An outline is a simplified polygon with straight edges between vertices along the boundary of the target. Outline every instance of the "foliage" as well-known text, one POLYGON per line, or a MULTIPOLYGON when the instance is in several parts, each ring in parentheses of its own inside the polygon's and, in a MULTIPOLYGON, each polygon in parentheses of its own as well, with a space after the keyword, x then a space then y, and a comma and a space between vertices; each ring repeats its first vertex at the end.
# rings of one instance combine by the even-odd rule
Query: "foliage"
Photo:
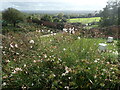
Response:
POLYGON ((111 43, 108 44, 108 51, 106 52, 99 52, 98 49, 98 44, 106 41, 105 39, 85 38, 80 38, 79 34, 74 35, 70 35, 66 33, 61 33, 54 36, 45 37, 41 37, 39 33, 38 32, 34 32, 26 34, 22 33, 9 33, 5 36, 8 38, 4 38, 2 44, 3 42, 3 49, 2 53, 3 55, 2 59, 3 79, 3 84, 2 82, 3 89, 8 88, 21 89, 38 88, 43 90, 48 89, 84 89, 82 88, 91 89, 101 89, 108 88, 117 89, 119 86, 119 72, 118 67, 119 63, 117 60, 117 45, 116 47, 117 42, 111 43))
POLYGON ((114 1, 109 1, 106 6, 101 13, 101 19, 100 24, 101 26, 105 26, 118 25, 119 24, 118 21, 118 17, 119 19, 118 14, 119 13, 118 8, 120 8, 120 2, 118 1, 112 0, 114 1))
POLYGON ((24 20, 24 16, 23 13, 22 13, 19 11, 13 8, 8 8, 8 9, 2 12, 2 16, 3 20, 4 20, 9 23, 13 24, 15 27, 17 22, 18 24, 19 22, 24 20))
POLYGON ((48 21, 52 22, 52 17, 51 16, 46 14, 47 15, 44 15, 41 19, 41 20, 46 21, 48 21))

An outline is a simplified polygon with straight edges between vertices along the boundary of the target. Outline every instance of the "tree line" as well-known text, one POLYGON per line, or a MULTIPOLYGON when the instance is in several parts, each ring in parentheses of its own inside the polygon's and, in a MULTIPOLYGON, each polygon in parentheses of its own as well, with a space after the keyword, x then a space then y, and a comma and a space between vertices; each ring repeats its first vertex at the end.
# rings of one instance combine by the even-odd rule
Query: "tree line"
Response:
MULTIPOLYGON (((57 14, 59 15, 47 15, 47 14, 42 16, 41 18, 37 18, 33 16, 35 15, 28 15, 28 16, 24 13, 23 13, 18 10, 14 8, 9 8, 5 10, 2 13, 3 26, 9 24, 13 24, 14 28, 15 27, 17 23, 22 22, 26 20, 27 20, 31 19, 35 21, 36 20, 51 21, 49 22, 63 23, 67 22, 67 19, 71 18, 86 17, 90 17, 93 15, 90 13, 86 16, 85 14, 84 16, 80 15, 82 16, 78 15, 79 16, 73 15, 65 15, 62 13, 57 14)), ((105 7, 104 9, 103 7, 103 11, 99 12, 99 14, 94 15, 96 16, 100 16, 101 18, 100 22, 99 22, 100 24, 99 25, 103 27, 104 26, 119 25, 120 25, 120 1, 109 1, 105 7)))

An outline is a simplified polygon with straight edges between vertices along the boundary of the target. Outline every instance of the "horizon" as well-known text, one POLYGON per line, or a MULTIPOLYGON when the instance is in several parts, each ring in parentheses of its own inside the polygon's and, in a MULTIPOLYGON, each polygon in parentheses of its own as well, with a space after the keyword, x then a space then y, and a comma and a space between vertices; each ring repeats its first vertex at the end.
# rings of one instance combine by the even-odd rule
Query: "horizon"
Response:
POLYGON ((31 11, 35 10, 33 11, 42 10, 46 11, 44 10, 55 11, 53 10, 57 11, 55 10, 60 11, 67 10, 80 11, 78 10, 87 11, 98 11, 103 9, 106 5, 108 0, 103 0, 99 1, 95 0, 90 0, 90 2, 87 0, 73 0, 75 1, 71 0, 56 0, 58 1, 54 0, 44 0, 46 1, 38 0, 33 1, 27 0, 25 1, 21 0, 21 2, 19 2, 15 0, 7 0, 3 1, 0 1, 1 2, 1 6, 0 11, 2 11, 8 8, 9 7, 10 7, 20 10, 31 10, 31 11), (100 4, 97 4, 98 3, 100 4))

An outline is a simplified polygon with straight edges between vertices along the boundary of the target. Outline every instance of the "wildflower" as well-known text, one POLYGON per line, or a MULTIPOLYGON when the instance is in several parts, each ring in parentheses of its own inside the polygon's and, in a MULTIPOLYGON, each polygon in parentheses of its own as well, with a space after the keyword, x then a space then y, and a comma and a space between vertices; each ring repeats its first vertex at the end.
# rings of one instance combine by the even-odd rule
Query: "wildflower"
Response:
POLYGON ((71 79, 71 77, 68 77, 68 79, 71 79))
POLYGON ((32 87, 34 85, 32 82, 32 87))
POLYGON ((62 76, 65 76, 66 74, 67 73, 62 73, 62 76))
POLYGON ((34 44, 35 43, 34 40, 30 40, 29 43, 34 44))
POLYGON ((7 60, 5 61, 8 63, 11 61, 7 60))
POLYGON ((15 53, 18 55, 19 55, 19 53, 15 53))
POLYGON ((15 47, 13 46, 11 42, 10 47, 13 48, 15 47))
POLYGON ((65 28, 62 29, 64 30, 62 31, 67 32, 67 29, 65 28))
POLYGON ((113 54, 118 55, 118 51, 114 51, 116 52, 113 52, 113 54))
POLYGON ((33 46, 30 46, 30 48, 33 48, 33 46))
POLYGON ((15 74, 19 71, 23 71, 22 70, 21 68, 15 68, 13 72, 11 73, 15 74))
POLYGON ((95 78, 97 78, 96 74, 94 77, 95 78))
POLYGON ((51 34, 53 34, 53 31, 51 31, 51 34))
POLYGON ((0 46, 1 50, 3 47, 4 46, 0 46))
POLYGON ((43 32, 44 32, 44 30, 40 30, 43 32))
POLYGON ((7 77, 8 76, 3 76, 3 79, 6 79, 7 77))
POLYGON ((44 57, 47 58, 47 56, 48 55, 44 54, 44 57))
POLYGON ((112 70, 114 68, 109 68, 112 70))
POLYGON ((20 68, 15 68, 16 71, 22 71, 22 69, 20 68))
POLYGON ((107 70, 103 69, 101 70, 105 71, 107 70))
POLYGON ((66 66, 65 68, 66 72, 64 73, 69 73, 71 70, 71 68, 69 68, 66 66))
POLYGON ((32 61, 35 63, 36 63, 36 60, 32 61))
POLYGON ((56 35, 56 33, 53 33, 53 35, 56 35))
POLYGON ((68 86, 63 87, 69 90, 69 86, 68 86))
POLYGON ((67 49, 63 48, 64 51, 67 49))
POLYGON ((22 89, 26 89, 27 87, 26 88, 23 84, 22 89))
POLYGON ((50 30, 47 31, 50 32, 50 30))
POLYGON ((3 85, 4 87, 6 84, 6 82, 4 82, 3 85))
POLYGON ((14 70, 12 73, 12 74, 16 74, 18 72, 14 70))
POLYGON ((26 64, 24 64, 24 67, 26 67, 26 64))
POLYGON ((18 48, 18 46, 19 45, 15 44, 15 47, 18 48))
POLYGON ((94 62, 97 63, 99 61, 95 60, 94 62))
POLYGON ((80 39, 80 37, 77 38, 80 39))

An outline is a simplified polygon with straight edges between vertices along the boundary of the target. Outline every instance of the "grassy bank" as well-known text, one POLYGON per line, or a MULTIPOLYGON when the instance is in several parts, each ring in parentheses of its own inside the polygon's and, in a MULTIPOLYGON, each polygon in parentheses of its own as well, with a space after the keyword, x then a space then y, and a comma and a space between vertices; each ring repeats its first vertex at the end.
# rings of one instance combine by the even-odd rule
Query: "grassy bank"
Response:
POLYGON ((114 43, 107 43, 108 47, 106 52, 99 52, 98 48, 98 44, 101 43, 105 43, 107 39, 95 38, 80 38, 79 35, 72 35, 65 33, 61 33, 54 36, 46 37, 41 37, 39 33, 38 32, 34 32, 34 33, 25 34, 21 33, 17 34, 15 33, 11 33, 7 36, 12 38, 3 39, 3 71, 3 85, 2 83, 3 88, 23 88, 21 89, 28 88, 39 88, 43 90, 48 89, 79 89, 83 88, 94 89, 112 88, 115 89, 118 87, 119 83, 119 73, 118 66, 119 62, 117 60, 118 56, 117 47, 117 41, 114 41, 114 43))

